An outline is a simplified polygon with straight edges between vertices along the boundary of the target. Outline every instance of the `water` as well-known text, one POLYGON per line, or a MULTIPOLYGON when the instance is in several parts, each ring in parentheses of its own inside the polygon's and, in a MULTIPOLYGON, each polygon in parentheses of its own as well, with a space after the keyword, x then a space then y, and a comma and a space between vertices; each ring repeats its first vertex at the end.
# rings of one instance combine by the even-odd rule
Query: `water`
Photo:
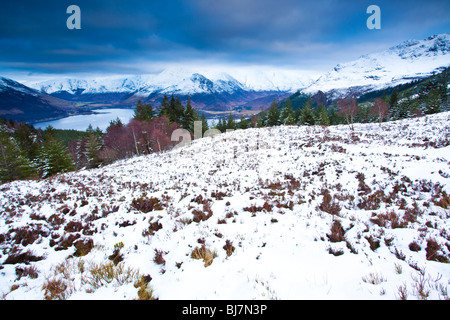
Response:
POLYGON ((85 131, 88 127, 90 123, 95 130, 98 126, 103 132, 105 132, 111 121, 118 118, 123 122, 121 123, 127 124, 132 118, 134 114, 134 109, 118 109, 112 108, 110 109, 97 109, 91 110, 97 113, 95 114, 70 116, 65 118, 49 121, 35 123, 33 124, 35 128, 40 128, 44 129, 50 125, 56 129, 72 129, 80 131, 85 131))
MULTIPOLYGON (((117 119, 117 117, 126 125, 133 117, 134 113, 134 109, 129 109, 112 108, 108 109, 92 109, 97 114, 79 115, 71 116, 61 119, 41 122, 33 123, 34 127, 44 129, 48 127, 49 125, 56 129, 71 129, 81 131, 86 131, 90 123, 95 130, 98 126, 101 131, 105 132, 111 121, 117 119)), ((218 122, 218 119, 212 118, 207 118, 208 125, 210 127, 218 122)))

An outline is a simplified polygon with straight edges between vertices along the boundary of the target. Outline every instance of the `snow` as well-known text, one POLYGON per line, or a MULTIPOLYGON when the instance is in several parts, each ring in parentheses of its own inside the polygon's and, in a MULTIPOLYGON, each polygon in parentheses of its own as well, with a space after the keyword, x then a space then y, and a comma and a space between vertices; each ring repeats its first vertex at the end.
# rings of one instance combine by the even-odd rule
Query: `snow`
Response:
POLYGON ((115 280, 97 288, 88 283, 90 266, 107 263, 116 245, 122 242, 123 261, 118 264, 152 277, 149 285, 158 299, 399 299, 401 286, 406 286, 408 299, 419 299, 419 283, 423 283, 430 299, 444 299, 450 280, 449 264, 426 259, 427 240, 434 239, 441 245, 439 253, 450 258, 450 211, 433 203, 434 190, 424 188, 439 183, 449 195, 450 151, 450 112, 424 117, 379 124, 355 124, 354 134, 348 126, 314 127, 283 126, 270 128, 239 130, 193 141, 191 145, 162 153, 125 160, 100 168, 69 173, 38 181, 18 181, 0 185, 0 203, 1 207, 0 234, 6 239, 0 243, 0 292, 5 299, 44 299, 43 284, 52 279, 61 279, 67 286, 65 299, 136 299, 138 292, 134 279, 123 281, 115 280), (366 197, 358 189, 357 173, 363 173, 371 194, 380 189, 385 195, 395 192, 391 202, 382 201, 380 207, 368 211, 357 206, 366 197), (415 202, 420 210, 417 220, 399 228, 373 223, 373 216, 394 211, 402 220, 406 208, 411 208, 415 202), (58 252, 50 243, 70 234, 93 240, 94 247, 86 256, 74 257, 74 245, 58 252), (49 234, 40 234, 32 244, 15 243, 13 229, 38 226, 49 234), (27 264, 4 264, 12 249, 22 251, 29 250, 45 259, 27 264), (192 249, 201 246, 200 241, 217 255, 210 266, 205 267, 203 261, 191 258, 192 249), (144 213, 132 206, 132 199, 158 198, 163 208, 144 213), (319 209, 323 199, 322 189, 327 189, 341 208, 337 216, 319 209), (332 242, 327 237, 334 222, 340 220, 346 241, 332 242), (39 276, 34 279, 24 276, 18 279, 15 267, 35 266, 39 276), (195 210, 206 210, 203 203, 208 203, 213 215, 205 221, 193 222, 195 210), (66 228, 69 222, 81 222, 85 231, 70 231, 66 228), (155 250, 163 251, 164 265, 154 263, 155 250), (224 249, 227 239, 236 248, 229 257, 224 249), (418 252, 410 251, 409 244, 414 240, 422 247, 418 252), (159 222, 162 228, 149 234, 149 224, 159 222), (379 247, 373 250, 368 239, 379 240, 379 247), (63 224, 51 223, 51 217, 64 218, 63 224), (395 186, 402 184, 407 190, 393 192, 395 186), (329 252, 343 252, 336 256, 329 252))
POLYGON ((302 91, 306 93, 314 93, 320 90, 326 92, 333 90, 337 91, 336 95, 346 95, 350 87, 362 87, 365 91, 378 90, 391 86, 406 83, 412 80, 432 75, 434 72, 450 66, 450 33, 430 37, 424 40, 409 40, 388 49, 384 51, 362 56, 357 60, 337 65, 333 70, 322 76, 310 86, 302 91))
POLYGON ((124 93, 135 93, 139 95, 147 95, 155 92, 184 94, 225 92, 232 93, 237 90, 256 91, 281 91, 294 92, 301 88, 307 87, 312 81, 317 79, 317 73, 301 70, 287 70, 260 66, 252 67, 218 67, 214 68, 173 66, 168 66, 159 73, 138 75, 116 75, 96 77, 52 79, 35 82, 26 82, 26 85, 49 94, 64 90, 72 95, 80 91, 86 94, 111 92, 124 93), (212 87, 205 87, 196 79, 200 79, 212 82, 212 87))

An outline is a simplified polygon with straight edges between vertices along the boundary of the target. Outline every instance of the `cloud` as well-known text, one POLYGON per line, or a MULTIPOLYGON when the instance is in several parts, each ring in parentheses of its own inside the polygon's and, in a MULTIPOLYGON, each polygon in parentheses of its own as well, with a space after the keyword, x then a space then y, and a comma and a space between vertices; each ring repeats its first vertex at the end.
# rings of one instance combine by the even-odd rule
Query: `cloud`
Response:
POLYGON ((66 29, 67 7, 72 2, 57 0, 47 0, 39 1, 23 0, 2 4, 0 15, 0 71, 16 67, 34 72, 88 72, 97 69, 107 72, 139 72, 141 66, 160 65, 175 63, 191 63, 202 60, 212 64, 251 64, 304 67, 333 65, 347 58, 361 55, 374 48, 386 48, 408 38, 423 38, 435 33, 448 32, 450 24, 448 14, 450 7, 448 0, 410 1, 377 1, 382 11, 382 31, 369 31, 366 27, 366 8, 373 1, 325 0, 312 1, 290 0, 158 0, 146 1, 76 0, 77 5, 81 8, 82 30, 70 30, 66 29))

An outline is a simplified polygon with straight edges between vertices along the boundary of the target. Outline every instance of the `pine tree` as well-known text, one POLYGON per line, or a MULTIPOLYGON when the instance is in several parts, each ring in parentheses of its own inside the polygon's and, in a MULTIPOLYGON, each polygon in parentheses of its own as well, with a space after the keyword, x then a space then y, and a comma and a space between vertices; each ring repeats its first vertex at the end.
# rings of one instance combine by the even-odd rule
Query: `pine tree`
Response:
POLYGON ((203 135, 209 128, 208 122, 204 113, 203 112, 200 118, 200 119, 202 122, 202 137, 203 135))
POLYGON ((261 111, 258 116, 258 117, 256 125, 257 128, 261 128, 266 126, 267 124, 267 113, 265 111, 261 111))
POLYGON ((293 125, 294 123, 294 116, 290 99, 287 99, 286 103, 285 104, 281 110, 280 115, 280 120, 281 124, 286 125, 293 125))
POLYGON ((226 123, 226 129, 235 130, 237 129, 237 126, 232 114, 230 112, 228 119, 226 123))
POLYGON ((37 172, 35 168, 32 164, 27 158, 25 154, 19 147, 15 139, 11 137, 6 133, 0 130, 0 182, 12 181, 18 179, 23 179, 36 176, 37 172))
MULTIPOLYGON (((191 132, 193 132, 195 118, 196 118, 195 110, 192 107, 190 97, 188 97, 186 108, 185 108, 181 123, 181 127, 191 132)), ((198 118, 198 112, 197 114, 197 120, 198 118)))
POLYGON ((328 126, 330 125, 330 121, 328 116, 326 108, 324 105, 320 105, 319 108, 319 121, 318 121, 321 126, 328 126))
POLYGON ((397 88, 395 88, 389 98, 389 113, 391 114, 391 118, 395 120, 396 119, 398 119, 398 92, 397 88))
POLYGON ((242 129, 248 129, 250 126, 249 121, 243 116, 242 116, 239 123, 239 128, 242 129))
POLYGON ((227 126, 227 122, 225 118, 226 117, 220 117, 216 126, 216 130, 217 128, 221 133, 226 132, 227 126))
POLYGON ((311 101, 312 100, 308 99, 305 104, 302 110, 301 116, 301 120, 300 121, 302 125, 314 125, 315 123, 315 121, 313 113, 311 109, 311 101))
POLYGON ((53 175, 58 173, 62 173, 74 170, 73 162, 71 158, 65 145, 60 141, 56 139, 51 135, 47 134, 47 135, 41 148, 40 153, 37 160, 39 170, 42 177, 45 178, 53 175))
POLYGON ((93 130, 91 125, 87 128, 88 136, 85 141, 85 154, 87 161, 88 168, 93 168, 97 167, 100 163, 99 152, 101 148, 103 143, 102 138, 102 133, 99 128, 93 130))
POLYGON ((150 122, 155 116, 155 111, 150 103, 142 103, 140 99, 139 99, 137 104, 133 118, 139 120, 147 121, 150 122))
POLYGON ((428 95, 426 100, 425 113, 428 114, 432 114, 437 113, 441 111, 441 98, 440 91, 438 88, 435 88, 431 89, 428 95))
POLYGON ((276 126, 280 124, 280 111, 278 108, 278 104, 275 99, 274 99, 268 111, 267 116, 267 126, 276 126))
POLYGON ((170 105, 169 100, 166 94, 165 94, 162 101, 159 112, 159 117, 164 116, 166 116, 168 119, 169 117, 169 111, 170 105))

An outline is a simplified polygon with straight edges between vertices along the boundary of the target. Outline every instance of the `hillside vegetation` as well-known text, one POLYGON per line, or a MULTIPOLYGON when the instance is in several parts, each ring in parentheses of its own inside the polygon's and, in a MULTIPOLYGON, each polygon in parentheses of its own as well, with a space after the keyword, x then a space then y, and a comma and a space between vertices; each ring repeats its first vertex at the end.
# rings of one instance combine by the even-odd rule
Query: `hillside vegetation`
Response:
POLYGON ((346 125, 326 127, 316 126, 280 126, 239 130, 197 140, 189 146, 119 161, 104 167, 56 175, 43 180, 16 181, 0 185, 0 291, 4 299, 265 299, 448 299, 450 247, 450 188, 450 112, 378 124, 354 124, 353 131, 346 125))

